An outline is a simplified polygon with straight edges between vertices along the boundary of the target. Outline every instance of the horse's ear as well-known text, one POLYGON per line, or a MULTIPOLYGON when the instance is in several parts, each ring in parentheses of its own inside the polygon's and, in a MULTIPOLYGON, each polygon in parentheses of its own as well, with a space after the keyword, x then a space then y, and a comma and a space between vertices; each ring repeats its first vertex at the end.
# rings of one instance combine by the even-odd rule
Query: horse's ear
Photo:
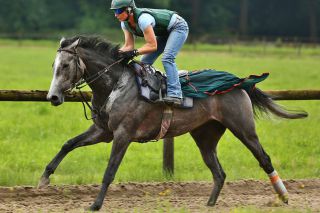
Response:
POLYGON ((67 47, 71 49, 72 48, 77 47, 80 41, 80 39, 78 39, 69 46, 67 47))
POLYGON ((66 40, 63 36, 60 41, 60 48, 62 45, 62 43, 66 40))

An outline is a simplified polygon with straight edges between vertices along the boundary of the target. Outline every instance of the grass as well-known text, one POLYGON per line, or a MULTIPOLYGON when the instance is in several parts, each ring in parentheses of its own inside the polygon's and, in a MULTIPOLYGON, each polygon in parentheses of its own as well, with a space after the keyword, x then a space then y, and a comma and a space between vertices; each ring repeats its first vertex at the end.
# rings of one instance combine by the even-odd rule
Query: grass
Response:
MULTIPOLYGON (((0 186, 27 185, 36 185, 47 163, 53 158, 65 141, 82 132, 92 124, 84 118, 81 103, 67 103, 57 108, 52 107, 49 103, 32 103, 0 102, 0 186)), ((228 71, 242 77, 252 74, 260 74, 264 72, 270 72, 270 77, 264 82, 260 83, 258 87, 264 90, 279 89, 319 89, 320 48, 312 48, 304 47, 299 55, 294 47, 282 47, 268 46, 266 51, 261 51, 262 46, 234 46, 231 52, 229 46, 187 45, 177 59, 178 68, 191 70, 205 68, 211 68, 228 71)), ((320 178, 320 151, 318 131, 320 127, 319 101, 287 101, 280 103, 293 108, 297 107, 305 110, 310 114, 309 118, 302 120, 291 120, 263 119, 257 120, 257 131, 263 146, 272 159, 274 166, 284 179, 303 178, 320 178)), ((52 76, 51 65, 55 56, 58 42, 44 41, 24 41, 0 40, 0 89, 36 89, 45 90, 49 88, 52 76)), ((100 183, 110 154, 111 144, 99 144, 94 146, 77 149, 69 154, 57 169, 51 180, 53 184, 71 184, 100 183)), ((116 176, 116 182, 137 181, 162 181, 167 179, 162 173, 162 141, 157 143, 137 144, 131 144, 116 176)), ((268 179, 251 153, 228 131, 220 141, 218 148, 219 159, 227 174, 227 181, 247 178, 262 179, 268 179)), ((202 161, 200 154, 190 136, 186 134, 176 139, 175 146, 175 181, 205 180, 212 180, 212 175, 202 161)), ((155 66, 162 68, 158 61, 155 66)))

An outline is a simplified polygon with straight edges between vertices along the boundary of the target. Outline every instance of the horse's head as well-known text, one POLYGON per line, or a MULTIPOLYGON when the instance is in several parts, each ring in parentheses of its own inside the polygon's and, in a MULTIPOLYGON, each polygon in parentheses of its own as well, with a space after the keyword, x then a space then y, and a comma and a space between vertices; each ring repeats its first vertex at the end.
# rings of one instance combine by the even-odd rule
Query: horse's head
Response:
POLYGON ((73 43, 65 45, 64 42, 64 38, 62 38, 60 42, 60 47, 57 52, 55 60, 53 64, 53 77, 50 88, 47 98, 51 103, 52 105, 57 106, 63 103, 64 101, 65 92, 73 88, 76 83, 81 79, 84 74, 86 67, 84 63, 78 54, 77 49, 80 39, 75 40, 73 43))

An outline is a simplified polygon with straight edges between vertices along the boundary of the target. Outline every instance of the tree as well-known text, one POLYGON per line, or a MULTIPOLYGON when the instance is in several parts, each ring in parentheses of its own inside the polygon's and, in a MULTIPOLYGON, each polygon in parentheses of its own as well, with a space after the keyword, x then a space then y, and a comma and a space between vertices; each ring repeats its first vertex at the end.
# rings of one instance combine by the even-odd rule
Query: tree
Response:
POLYGON ((313 42, 317 42, 318 35, 317 22, 317 0, 308 0, 307 2, 308 6, 309 16, 310 36, 310 41, 313 42))
MULTIPOLYGON (((135 0, 138 7, 163 8, 177 11, 189 24, 191 37, 198 39, 204 38, 220 37, 224 37, 232 35, 253 36, 310 38, 312 41, 316 41, 319 34, 320 0, 256 0, 252 1, 246 0, 216 0, 212 1, 196 0, 135 0)), ((25 0, 0 0, 0 33, 18 34, 51 33, 56 34, 61 31, 65 32, 67 31, 79 33, 104 33, 107 31, 116 35, 118 30, 120 29, 118 20, 114 16, 113 12, 109 8, 112 1, 98 0, 25 0)))
MULTIPOLYGON (((198 29, 199 22, 199 18, 201 18, 200 15, 200 8, 201 0, 190 0, 191 2, 190 4, 192 8, 191 25, 192 28, 197 29, 198 29)), ((195 33, 199 32, 197 31, 199 30, 194 30, 195 33)))
POLYGON ((150 8, 167 9, 169 9, 170 4, 171 0, 152 0, 154 1, 146 0, 137 0, 135 1, 137 6, 137 7, 150 8))
POLYGON ((308 36, 308 29, 309 31, 308 22, 308 18, 305 1, 301 0, 267 0, 269 1, 261 0, 250 1, 249 8, 249 13, 250 19, 248 23, 250 27, 250 34, 257 36, 282 37, 304 37, 308 36))
POLYGON ((240 12, 239 25, 240 35, 242 36, 246 36, 248 32, 248 0, 241 0, 240 3, 240 12))

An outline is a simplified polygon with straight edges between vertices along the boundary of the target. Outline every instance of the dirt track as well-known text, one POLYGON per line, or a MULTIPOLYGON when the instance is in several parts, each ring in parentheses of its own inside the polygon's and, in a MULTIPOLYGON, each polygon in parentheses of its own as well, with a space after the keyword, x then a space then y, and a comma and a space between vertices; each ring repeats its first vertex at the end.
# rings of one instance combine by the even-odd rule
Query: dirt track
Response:
MULTIPOLYGON (((257 210, 274 211, 280 210, 289 212, 296 211, 301 212, 305 211, 320 212, 320 179, 315 180, 289 180, 284 182, 289 192, 289 206, 278 202, 269 182, 246 180, 234 182, 227 182, 222 191, 217 204, 214 208, 205 206, 212 187, 212 183, 206 182, 191 182, 141 183, 113 184, 110 188, 101 212, 199 212, 227 212, 236 208, 244 207, 257 210)), ((84 208, 90 205, 96 196, 99 189, 99 185, 83 185, 79 186, 51 186, 45 189, 38 190, 32 187, 24 187, 0 188, 0 212, 84 212, 84 208)))

